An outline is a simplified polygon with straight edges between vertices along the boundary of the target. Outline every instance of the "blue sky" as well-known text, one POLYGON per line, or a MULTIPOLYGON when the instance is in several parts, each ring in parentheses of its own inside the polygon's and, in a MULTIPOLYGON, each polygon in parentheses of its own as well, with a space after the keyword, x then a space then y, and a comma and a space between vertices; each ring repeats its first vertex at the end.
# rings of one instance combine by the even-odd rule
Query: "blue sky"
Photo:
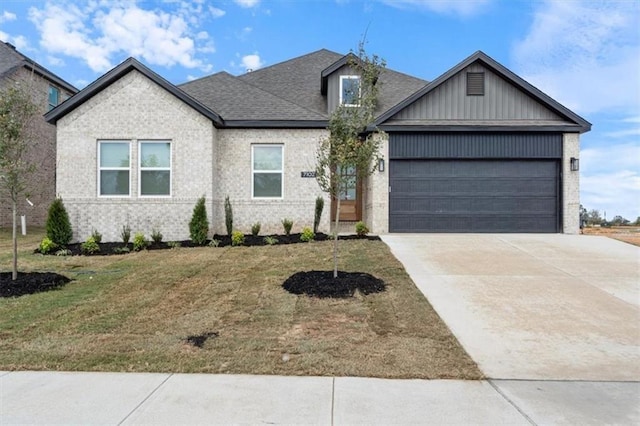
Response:
POLYGON ((507 0, 243 0, 212 1, 148 0, 1 0, 0 5, 0 39, 14 44, 20 51, 80 88, 91 82, 129 56, 134 56, 172 82, 179 83, 223 70, 236 74, 266 66, 322 48, 348 53, 366 33, 368 51, 386 59, 388 67, 429 80, 434 79, 477 50, 483 51, 561 103, 575 111, 593 124, 593 130, 581 137, 581 202, 587 209, 598 209, 611 220, 617 214, 634 221, 640 214, 640 29, 640 2, 633 0, 608 1, 550 0, 529 1, 507 0))

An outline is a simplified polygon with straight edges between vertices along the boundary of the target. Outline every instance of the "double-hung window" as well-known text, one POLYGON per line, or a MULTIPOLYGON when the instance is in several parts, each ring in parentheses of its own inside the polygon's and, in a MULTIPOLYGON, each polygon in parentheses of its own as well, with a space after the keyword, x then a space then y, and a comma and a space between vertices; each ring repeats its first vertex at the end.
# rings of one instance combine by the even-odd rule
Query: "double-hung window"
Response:
POLYGON ((347 76, 340 76, 340 103, 345 106, 355 107, 359 106, 361 93, 360 92, 360 76, 349 75, 347 76))
POLYGON ((98 182, 99 196, 125 197, 130 195, 130 143, 127 141, 99 141, 98 147, 99 163, 99 170, 98 182))
POLYGON ((253 198, 283 198, 283 145, 252 145, 252 194, 253 198))
POLYGON ((139 195, 142 197, 159 197, 171 195, 171 145, 169 141, 140 141, 139 146, 139 195))

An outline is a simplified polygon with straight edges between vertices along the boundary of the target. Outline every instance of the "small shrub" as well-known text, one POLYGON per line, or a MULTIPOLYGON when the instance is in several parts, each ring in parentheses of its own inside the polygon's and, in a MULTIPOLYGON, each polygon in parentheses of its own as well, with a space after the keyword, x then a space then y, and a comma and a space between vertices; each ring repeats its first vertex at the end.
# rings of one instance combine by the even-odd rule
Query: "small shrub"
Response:
POLYGON ((253 236, 258 236, 259 233, 261 228, 261 224, 260 222, 256 222, 256 223, 252 225, 251 232, 253 236))
POLYGON ((227 196, 226 195, 224 204, 225 218, 225 224, 227 232, 227 235, 231 236, 233 231, 233 214, 232 207, 230 201, 229 196, 227 196))
POLYGON ((135 251, 139 251, 143 250, 147 247, 148 243, 143 233, 139 232, 134 235, 133 244, 133 250, 135 251))
POLYGON ((52 240, 47 237, 45 237, 41 242, 39 246, 39 251, 43 254, 47 254, 53 251, 57 246, 52 240))
POLYGON ((85 242, 81 244, 81 251, 86 254, 91 254, 99 252, 100 250, 99 244, 97 243, 93 237, 89 237, 85 242))
POLYGON ((366 236, 369 232, 369 230, 365 223, 361 221, 360 221, 356 223, 355 228, 356 234, 361 237, 362 237, 366 236))
POLYGON ((232 245, 233 246, 239 246, 243 244, 244 244, 244 234, 240 231, 234 231, 233 230, 231 239, 232 245))
POLYGON ((58 256, 68 256, 72 254, 72 252, 68 249, 67 249, 64 248, 57 251, 56 251, 55 255, 58 256))
POLYGON ((301 234, 300 239, 301 241, 305 242, 309 242, 314 240, 315 236, 315 234, 312 229, 308 227, 304 227, 301 234))
POLYGON ((282 220, 282 224, 284 229, 285 235, 289 236, 290 235, 293 224, 293 221, 289 219, 286 218, 282 220))
POLYGON ((220 240, 216 239, 212 239, 208 245, 210 246, 208 247, 218 247, 221 242, 220 240))
POLYGON ((120 235, 123 242, 126 246, 129 243, 131 235, 131 229, 129 225, 123 225, 122 228, 120 235))
POLYGON ((94 228, 92 231, 91 236, 94 240, 96 243, 100 244, 102 240, 102 234, 99 232, 94 228))
POLYGON ((319 195, 316 199, 315 204, 315 211, 313 229, 314 234, 318 232, 318 229, 320 222, 323 210, 324 204, 324 198, 320 196, 319 195))
POLYGON ((275 237, 269 236, 265 236, 264 238, 264 242, 268 245, 274 245, 278 243, 278 241, 275 237))
POLYGON ((198 245, 202 245, 206 242, 209 226, 209 222, 208 222, 204 195, 198 199, 198 200, 194 208, 192 218, 189 224, 190 237, 193 242, 198 245))
POLYGON ((117 247, 113 248, 113 252, 117 254, 122 254, 131 252, 128 246, 123 246, 121 247, 117 247))
POLYGON ((168 243, 167 241, 167 246, 168 246, 173 249, 182 247, 181 246, 181 243, 178 241, 169 241, 168 243))
POLYGON ((73 236, 73 233, 69 219, 68 214, 61 198, 56 198, 49 207, 47 220, 46 223, 46 236, 58 246, 64 246, 70 242, 73 236))
POLYGON ((161 232, 157 229, 153 228, 151 234, 151 238, 154 243, 161 243, 163 238, 163 236, 161 232))

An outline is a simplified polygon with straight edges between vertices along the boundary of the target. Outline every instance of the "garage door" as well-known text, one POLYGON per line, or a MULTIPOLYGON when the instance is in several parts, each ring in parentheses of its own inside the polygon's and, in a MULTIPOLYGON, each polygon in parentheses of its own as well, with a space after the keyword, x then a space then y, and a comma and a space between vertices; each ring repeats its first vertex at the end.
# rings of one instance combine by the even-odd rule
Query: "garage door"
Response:
POLYGON ((559 231, 558 205, 559 201, 559 160, 482 160, 472 159, 458 160, 408 159, 390 161, 390 232, 541 232, 554 233, 559 231))

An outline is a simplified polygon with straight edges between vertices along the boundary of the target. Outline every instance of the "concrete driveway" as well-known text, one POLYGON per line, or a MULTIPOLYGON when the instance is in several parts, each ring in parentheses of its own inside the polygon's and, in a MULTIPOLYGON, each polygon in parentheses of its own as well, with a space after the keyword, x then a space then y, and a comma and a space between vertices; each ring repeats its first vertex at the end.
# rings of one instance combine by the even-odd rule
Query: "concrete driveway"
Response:
POLYGON ((382 237, 439 314, 486 375, 493 379, 611 381, 640 381, 640 248, 604 237, 554 234, 550 235, 496 234, 393 234, 382 237))

